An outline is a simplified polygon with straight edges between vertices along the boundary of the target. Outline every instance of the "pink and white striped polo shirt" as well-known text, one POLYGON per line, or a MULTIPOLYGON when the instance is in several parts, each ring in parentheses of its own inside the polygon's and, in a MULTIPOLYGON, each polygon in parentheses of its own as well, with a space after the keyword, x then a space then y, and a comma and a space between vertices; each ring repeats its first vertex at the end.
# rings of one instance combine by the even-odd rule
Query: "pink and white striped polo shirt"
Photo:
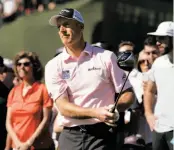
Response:
MULTIPOLYGON (((99 48, 87 44, 84 50, 81 54, 79 58, 74 58, 68 54, 65 48, 62 53, 48 62, 45 68, 45 82, 49 93, 53 100, 55 100, 63 94, 68 94, 69 100, 70 102, 82 107, 86 107, 95 108, 107 106, 114 103, 114 96, 116 91, 116 93, 120 92, 122 86, 125 80, 125 75, 124 71, 119 68, 117 64, 117 59, 114 53, 110 51, 99 48)), ((70 127, 79 125, 92 124, 99 122, 99 120, 94 118, 90 119, 75 119, 59 115, 59 124, 61 125, 70 127)), ((124 89, 130 88, 131 86, 128 80, 124 89)))

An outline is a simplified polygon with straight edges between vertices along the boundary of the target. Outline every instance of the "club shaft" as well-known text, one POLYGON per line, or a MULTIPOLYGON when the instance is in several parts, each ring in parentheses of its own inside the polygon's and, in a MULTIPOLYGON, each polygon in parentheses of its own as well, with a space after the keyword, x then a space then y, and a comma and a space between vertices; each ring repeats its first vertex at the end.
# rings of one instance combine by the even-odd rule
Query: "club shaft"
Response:
POLYGON ((124 87, 126 83, 128 78, 131 71, 129 71, 127 76, 126 77, 126 78, 119 93, 117 97, 116 98, 114 105, 111 109, 110 112, 114 113, 116 107, 118 103, 120 97, 122 93, 124 87))

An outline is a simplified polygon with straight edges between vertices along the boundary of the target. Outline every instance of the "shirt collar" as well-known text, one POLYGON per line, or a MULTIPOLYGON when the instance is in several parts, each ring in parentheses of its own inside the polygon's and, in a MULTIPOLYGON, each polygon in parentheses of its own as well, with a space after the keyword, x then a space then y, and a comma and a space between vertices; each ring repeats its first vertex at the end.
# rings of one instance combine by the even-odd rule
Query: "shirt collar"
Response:
MULTIPOLYGON (((86 53, 87 54, 91 57, 92 56, 93 48, 91 45, 86 42, 86 45, 83 51, 82 52, 82 53, 86 53)), ((64 46, 63 50, 62 54, 63 52, 64 61, 66 61, 72 58, 72 56, 68 54, 68 53, 65 47, 64 46)))

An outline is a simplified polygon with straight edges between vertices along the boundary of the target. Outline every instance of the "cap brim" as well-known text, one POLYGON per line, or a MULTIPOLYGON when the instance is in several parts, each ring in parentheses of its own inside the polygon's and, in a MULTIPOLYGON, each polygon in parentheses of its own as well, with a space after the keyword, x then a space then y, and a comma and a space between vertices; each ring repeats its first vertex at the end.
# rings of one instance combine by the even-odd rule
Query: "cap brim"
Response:
MULTIPOLYGON (((72 20, 74 20, 76 19, 66 17, 61 15, 55 15, 51 17, 49 21, 49 24, 52 26, 57 26, 58 20, 58 18, 64 18, 72 20)), ((78 20, 76 20, 76 21, 77 21, 78 20)))
POLYGON ((172 36, 170 35, 169 35, 166 33, 153 32, 151 32, 146 34, 148 35, 161 36, 172 36))
POLYGON ((56 15, 55 15, 51 17, 49 21, 49 24, 52 26, 57 26, 57 19, 61 17, 62 17, 66 18, 64 16, 56 15))

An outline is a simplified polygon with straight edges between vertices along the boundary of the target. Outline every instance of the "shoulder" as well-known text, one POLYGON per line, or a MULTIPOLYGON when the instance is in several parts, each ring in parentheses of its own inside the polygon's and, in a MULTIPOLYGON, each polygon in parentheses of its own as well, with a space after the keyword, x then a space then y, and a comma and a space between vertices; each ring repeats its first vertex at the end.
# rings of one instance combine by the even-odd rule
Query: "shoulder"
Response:
POLYGON ((60 63, 63 53, 60 54, 48 61, 46 65, 45 64, 45 69, 49 69, 47 68, 52 69, 54 69, 52 68, 58 66, 59 62, 60 63))
POLYGON ((93 47, 92 45, 94 54, 95 55, 101 58, 106 61, 111 60, 111 58, 117 59, 116 58, 116 56, 114 52, 107 50, 97 47, 93 47))
POLYGON ((152 68, 160 67, 164 65, 164 62, 167 58, 168 60, 168 55, 164 55, 159 57, 158 57, 154 62, 152 66, 152 68))
POLYGON ((15 94, 17 94, 18 95, 22 88, 22 83, 20 83, 20 84, 13 87, 10 91, 9 95, 12 96, 15 94))

